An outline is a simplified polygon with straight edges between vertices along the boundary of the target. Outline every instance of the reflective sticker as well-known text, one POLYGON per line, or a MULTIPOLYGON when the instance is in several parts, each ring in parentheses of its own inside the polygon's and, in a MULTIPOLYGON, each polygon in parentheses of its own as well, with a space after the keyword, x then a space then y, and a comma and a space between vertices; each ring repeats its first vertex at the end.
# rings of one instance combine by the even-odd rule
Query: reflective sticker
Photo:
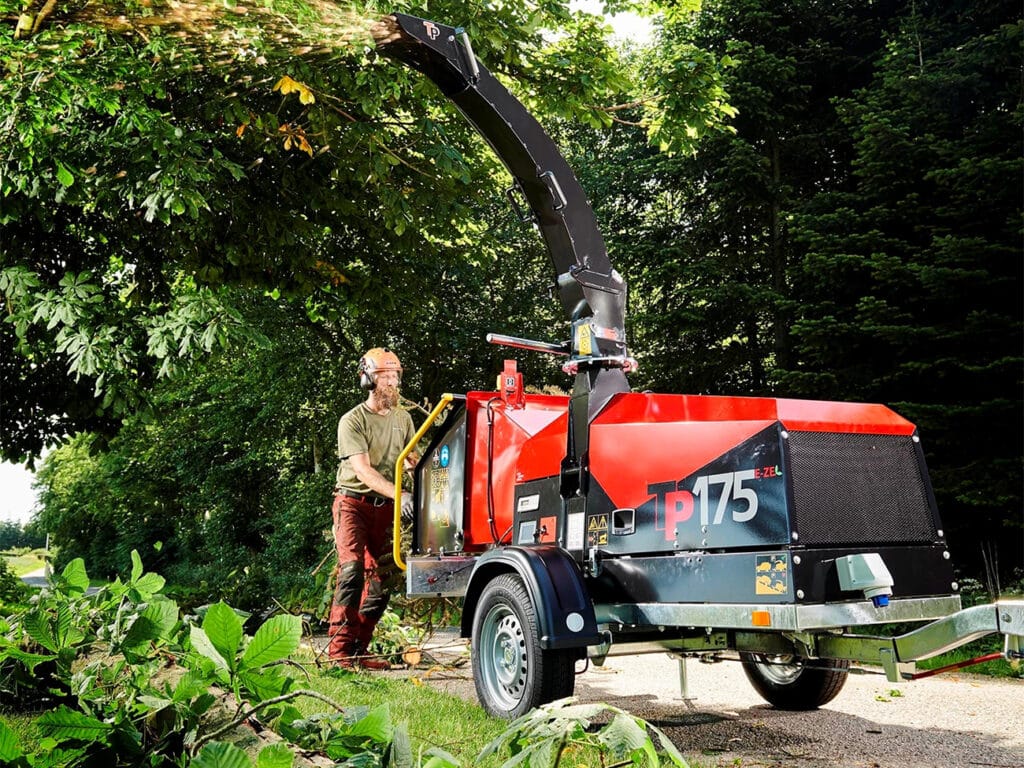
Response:
POLYGON ((759 595, 776 595, 788 593, 789 579, 788 555, 784 554, 755 555, 755 593, 759 595))

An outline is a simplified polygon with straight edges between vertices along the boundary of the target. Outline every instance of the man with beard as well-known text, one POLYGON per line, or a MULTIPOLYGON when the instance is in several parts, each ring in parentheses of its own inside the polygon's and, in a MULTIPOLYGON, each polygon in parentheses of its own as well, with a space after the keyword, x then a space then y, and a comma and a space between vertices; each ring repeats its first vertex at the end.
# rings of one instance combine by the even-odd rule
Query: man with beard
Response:
MULTIPOLYGON (((410 415, 398 406, 402 367, 398 357, 386 348, 375 348, 368 351, 359 362, 359 387, 369 391, 367 399, 341 417, 338 428, 338 451, 340 462, 337 474, 333 512, 334 535, 338 559, 337 583, 330 615, 328 654, 333 663, 343 668, 377 670, 391 668, 387 661, 365 657, 375 627, 386 607, 390 596, 385 587, 391 561, 395 461, 416 432, 410 415)), ((406 491, 401 498, 403 519, 412 515, 412 495, 406 491)), ((411 456, 406 467, 414 466, 415 461, 411 456)))

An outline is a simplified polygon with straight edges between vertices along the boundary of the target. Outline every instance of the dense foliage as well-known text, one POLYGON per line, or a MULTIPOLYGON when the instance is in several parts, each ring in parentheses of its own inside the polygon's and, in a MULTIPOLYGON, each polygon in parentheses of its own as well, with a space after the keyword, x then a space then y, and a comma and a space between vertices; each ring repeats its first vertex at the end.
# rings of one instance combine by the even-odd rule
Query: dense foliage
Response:
MULTIPOLYGON (((299 649, 303 624, 298 617, 281 613, 259 623, 250 637, 241 615, 222 601, 203 607, 202 616, 182 615, 176 603, 164 595, 165 578, 144 568, 139 554, 131 552, 129 578, 92 589, 84 561, 75 559, 28 605, 0 616, 0 712, 32 712, 31 726, 39 738, 24 739, 0 717, 0 764, 14 768, 74 768, 135 766, 195 768, 291 768, 297 752, 323 754, 340 765, 460 768, 460 761, 439 747, 420 744, 416 756, 406 723, 392 723, 388 704, 373 707, 344 705, 316 689, 317 679, 353 673, 318 669, 292 657, 299 649), (306 716, 294 705, 303 699, 332 710, 306 716), (264 733, 271 726, 278 738, 253 740, 252 733, 264 733)), ((602 762, 619 759, 638 766, 687 765, 678 751, 658 728, 619 709, 601 704, 576 705, 565 699, 535 710, 514 722, 479 754, 473 765, 492 755, 512 752, 503 765, 518 766, 527 757, 555 765, 565 751, 589 752, 602 762), (593 718, 609 712, 610 722, 590 728, 593 718)))
MULTIPOLYGON (((487 330, 556 341, 566 332, 546 294, 551 279, 541 244, 501 200, 507 179, 483 144, 423 78, 375 55, 365 40, 369 11, 295 3, 225 15, 197 4, 144 10, 103 3, 50 16, 35 35, 0 37, 3 161, 0 165, 0 279, 8 322, 2 324, 3 455, 25 460, 49 440, 75 435, 50 455, 42 472, 44 521, 71 557, 85 553, 100 571, 111 574, 129 551, 162 542, 159 567, 206 599, 218 594, 252 607, 315 585, 311 572, 331 548, 325 538, 336 417, 357 400, 353 363, 366 346, 389 343, 407 363, 406 394, 416 399, 491 385, 503 355, 481 343, 487 330)), ((630 340, 641 365, 634 387, 718 394, 772 394, 885 402, 918 423, 956 562, 975 576, 1024 564, 1022 413, 1020 12, 1012 3, 890 2, 829 7, 810 1, 716 0, 694 15, 674 3, 661 17, 653 45, 613 50, 600 23, 553 0, 487 10, 464 4, 401 8, 442 19, 467 20, 477 53, 556 134, 593 201, 616 266, 630 283, 630 340)), ((568 385, 550 360, 521 355, 529 383, 568 385)))
POLYGON ((0 521, 0 551, 22 548, 36 549, 45 546, 46 536, 35 521, 23 524, 12 520, 0 521))
MULTIPOLYGON (((478 201, 505 184, 486 145, 422 77, 377 55, 368 30, 381 14, 373 5, 278 0, 264 4, 105 2, 79 7, 59 5, 28 14, 32 32, 8 24, 0 31, 1 261, 0 284, 7 311, 2 333, 4 393, 2 451, 8 458, 31 458, 48 442, 83 429, 112 434, 120 418, 145 406, 150 386, 208 353, 251 338, 229 286, 258 287, 305 302, 311 316, 329 320, 361 313, 377 338, 431 322, 446 306, 448 285, 464 268, 491 269, 498 239, 481 224, 478 201)), ((500 75, 510 75, 522 98, 542 113, 555 113, 596 126, 611 123, 612 95, 631 88, 599 18, 569 11, 564 0, 532 4, 431 4, 430 16, 464 19, 478 53, 500 75)), ((650 130, 666 145, 685 146, 708 128, 722 109, 714 61, 705 61, 701 87, 681 92, 675 85, 689 74, 682 65, 635 84, 673 98, 651 100, 650 130)), ((20 12, 21 0, 0 0, 0 14, 20 12)), ((459 346, 441 344, 443 366, 459 346)), ((401 1, 389 10, 427 10, 401 1)))

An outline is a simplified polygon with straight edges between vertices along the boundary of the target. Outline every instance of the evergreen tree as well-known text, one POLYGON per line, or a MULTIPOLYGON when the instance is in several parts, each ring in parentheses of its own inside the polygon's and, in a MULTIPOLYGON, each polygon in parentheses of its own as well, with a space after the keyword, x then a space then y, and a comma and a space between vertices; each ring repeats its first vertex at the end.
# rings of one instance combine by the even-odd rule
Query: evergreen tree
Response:
POLYGON ((888 403, 918 425, 926 448, 941 511, 957 561, 979 570, 981 549, 1000 554, 1004 569, 1021 562, 1022 410, 1021 233, 1022 193, 1020 59, 1022 23, 1016 3, 914 3, 905 6, 890 28, 871 83, 837 104, 842 124, 853 139, 852 187, 827 190, 810 201, 795 228, 805 251, 793 274, 795 362, 778 373, 779 388, 796 394, 888 403))

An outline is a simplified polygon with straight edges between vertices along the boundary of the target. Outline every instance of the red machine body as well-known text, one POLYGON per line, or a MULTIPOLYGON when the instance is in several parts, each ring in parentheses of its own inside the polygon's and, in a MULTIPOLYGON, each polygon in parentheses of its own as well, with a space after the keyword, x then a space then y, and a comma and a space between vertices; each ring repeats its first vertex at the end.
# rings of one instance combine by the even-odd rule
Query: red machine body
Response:
MULTIPOLYGON (((767 398, 628 393, 616 395, 591 426, 589 466, 592 479, 604 490, 615 509, 637 508, 656 500, 649 486, 692 475, 761 432, 778 424, 783 431, 913 437, 915 426, 883 405, 767 398)), ((464 536, 464 552, 480 551, 495 544, 490 519, 503 542, 508 542, 513 522, 516 485, 556 477, 565 456, 568 419, 568 396, 526 395, 520 407, 510 407, 494 392, 471 392, 466 395, 466 416, 468 423, 464 536)), ((783 477, 775 463, 749 467, 757 482, 783 477)), ((538 541, 555 541, 554 517, 538 541)))
MULTIPOLYGON (((467 510, 465 536, 465 551, 481 551, 494 544, 494 538, 489 521, 493 509, 494 529, 500 538, 507 541, 512 527, 516 484, 525 468, 532 473, 557 474, 560 462, 565 453, 567 397, 526 394, 522 407, 510 408, 492 392, 469 392, 466 401, 467 418, 469 423, 467 447, 467 510)), ((550 535, 541 540, 554 541, 554 524, 549 527, 550 535)))

